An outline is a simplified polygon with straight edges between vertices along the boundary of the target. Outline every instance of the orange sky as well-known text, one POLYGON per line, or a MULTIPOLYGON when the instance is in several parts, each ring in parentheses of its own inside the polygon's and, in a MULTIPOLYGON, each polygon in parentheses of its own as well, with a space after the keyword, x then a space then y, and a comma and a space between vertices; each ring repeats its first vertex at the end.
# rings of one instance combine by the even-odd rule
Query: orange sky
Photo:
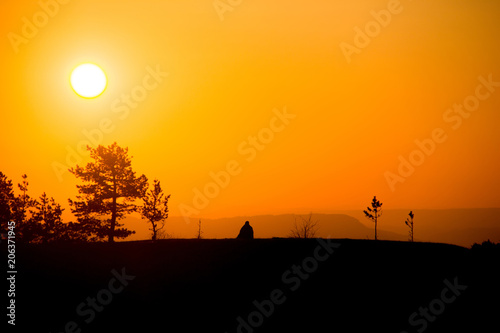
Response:
MULTIPOLYGON (((85 139, 84 131, 93 133, 95 142, 129 147, 135 171, 160 180, 167 193, 171 193, 170 210, 173 216, 189 210, 194 218, 277 213, 325 212, 338 209, 364 209, 376 194, 386 208, 432 208, 499 207, 500 168, 500 84, 484 85, 484 79, 500 83, 499 1, 378 1, 332 2, 243 0, 238 6, 222 7, 228 1, 211 1, 79 1, 8 1, 0 4, 1 60, 0 99, 1 113, 0 170, 17 183, 24 172, 29 175, 31 196, 38 196, 44 191, 67 207, 67 198, 76 196, 75 178, 67 172, 58 174, 53 166, 67 167, 68 148, 75 152, 85 139), (82 62, 92 62, 102 67, 109 79, 106 91, 97 99, 83 99, 75 94, 68 83, 71 70, 82 62), (400 163, 400 156, 422 164, 391 185, 400 163), (437 128, 441 142, 427 155, 417 152, 416 140, 427 142, 437 128), (229 162, 232 172, 227 186, 213 185, 211 174, 226 170, 229 162), (475 110, 462 112, 463 116, 448 109, 467 100, 475 110), (196 202, 195 190, 205 191, 211 191, 205 203, 196 202), (101 135, 96 134, 100 124, 108 131, 101 135), (357 32, 367 29, 370 36, 357 36, 357 32), (275 117, 285 111, 290 115, 283 120, 275 117), (346 47, 357 52, 345 53, 346 47)), ((89 161, 88 155, 79 155, 80 165, 89 161)))

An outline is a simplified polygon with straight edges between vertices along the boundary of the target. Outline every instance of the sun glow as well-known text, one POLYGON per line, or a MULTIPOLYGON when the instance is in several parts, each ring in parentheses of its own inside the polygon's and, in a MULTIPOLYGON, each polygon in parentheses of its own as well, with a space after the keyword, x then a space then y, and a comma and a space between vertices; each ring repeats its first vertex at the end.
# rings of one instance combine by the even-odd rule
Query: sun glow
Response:
POLYGON ((74 91, 80 96, 86 98, 93 98, 97 97, 102 94, 106 87, 107 83, 107 79, 105 74, 101 68, 93 64, 88 63, 77 66, 72 72, 70 79, 71 85, 74 91))

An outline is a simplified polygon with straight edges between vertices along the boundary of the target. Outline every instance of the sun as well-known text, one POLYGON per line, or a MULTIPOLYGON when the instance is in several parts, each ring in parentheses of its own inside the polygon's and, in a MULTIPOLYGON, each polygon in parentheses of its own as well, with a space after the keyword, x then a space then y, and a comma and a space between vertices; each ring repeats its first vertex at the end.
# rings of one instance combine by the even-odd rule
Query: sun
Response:
POLYGON ((105 74, 103 70, 98 66, 94 64, 89 63, 85 63, 80 65, 73 70, 70 77, 70 82, 73 89, 79 96, 86 98, 93 98, 97 97, 102 94, 105 89, 107 85, 107 79, 105 74))

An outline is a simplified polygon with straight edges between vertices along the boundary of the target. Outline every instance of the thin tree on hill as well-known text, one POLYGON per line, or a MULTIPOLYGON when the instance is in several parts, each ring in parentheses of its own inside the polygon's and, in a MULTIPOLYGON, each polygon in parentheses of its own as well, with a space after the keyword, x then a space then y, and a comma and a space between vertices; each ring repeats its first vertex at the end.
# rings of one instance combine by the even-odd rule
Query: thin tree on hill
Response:
POLYGON ((410 217, 406 219, 405 224, 410 228, 409 233, 409 239, 412 243, 414 240, 414 227, 413 221, 414 215, 412 211, 410 211, 409 216, 410 217))
POLYGON ((136 232, 124 228, 118 221, 125 218, 127 214, 137 211, 139 207, 135 204, 135 200, 143 197, 147 188, 147 179, 145 175, 137 176, 131 165, 131 159, 128 155, 128 148, 120 148, 116 142, 107 147, 100 145, 96 148, 86 147, 90 152, 90 156, 93 161, 88 163, 85 167, 77 166, 68 170, 85 184, 77 185, 79 193, 76 200, 68 199, 71 209, 84 229, 86 228, 97 240, 108 236, 108 242, 114 242, 114 238, 124 238, 136 232))
POLYGON ((201 219, 200 219, 198 224, 198 228, 197 239, 202 239, 203 230, 202 232, 201 227, 201 219))
POLYGON ((377 225, 378 219, 382 214, 381 208, 382 204, 382 203, 376 199, 376 196, 374 196, 371 203, 371 207, 367 207, 367 208, 368 209, 363 211, 366 217, 373 221, 375 224, 375 240, 377 240, 377 225))
POLYGON ((294 218, 294 226, 290 233, 290 238, 301 238, 306 239, 315 237, 318 227, 317 225, 319 221, 312 221, 312 213, 310 213, 307 218, 303 217, 304 216, 299 216, 300 221, 298 223, 296 215, 294 218))
POLYGON ((151 224, 152 238, 153 242, 157 240, 159 235, 158 233, 163 229, 165 225, 165 221, 168 217, 168 201, 171 195, 165 196, 161 187, 159 180, 155 179, 154 181, 153 188, 147 192, 143 198, 143 205, 140 210, 142 218, 147 220, 151 224))

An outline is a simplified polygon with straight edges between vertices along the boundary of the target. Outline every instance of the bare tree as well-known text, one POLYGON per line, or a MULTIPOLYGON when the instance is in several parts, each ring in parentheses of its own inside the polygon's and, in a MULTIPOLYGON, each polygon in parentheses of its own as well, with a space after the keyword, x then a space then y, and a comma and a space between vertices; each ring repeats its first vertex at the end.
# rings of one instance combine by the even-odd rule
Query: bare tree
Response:
POLYGON ((319 221, 312 221, 312 213, 310 213, 307 218, 302 216, 298 216, 300 221, 297 221, 297 216, 294 216, 294 226, 290 233, 290 238, 301 238, 306 239, 315 237, 318 227, 317 225, 319 221))
POLYGON ((161 228, 157 229, 156 232, 156 239, 154 240, 171 239, 175 238, 175 237, 173 233, 167 233, 167 232, 164 228, 164 223, 163 223, 161 228))
POLYGON ((413 225, 413 221, 414 215, 412 211, 410 211, 409 216, 410 217, 406 219, 405 224, 410 228, 409 233, 409 237, 411 242, 415 241, 414 240, 414 236, 413 229, 414 231, 413 225))
POLYGON ((371 206, 366 208, 368 209, 363 211, 366 217, 373 221, 375 224, 375 240, 377 240, 377 223, 378 219, 382 214, 381 209, 382 203, 376 199, 375 195, 372 201, 371 206))

